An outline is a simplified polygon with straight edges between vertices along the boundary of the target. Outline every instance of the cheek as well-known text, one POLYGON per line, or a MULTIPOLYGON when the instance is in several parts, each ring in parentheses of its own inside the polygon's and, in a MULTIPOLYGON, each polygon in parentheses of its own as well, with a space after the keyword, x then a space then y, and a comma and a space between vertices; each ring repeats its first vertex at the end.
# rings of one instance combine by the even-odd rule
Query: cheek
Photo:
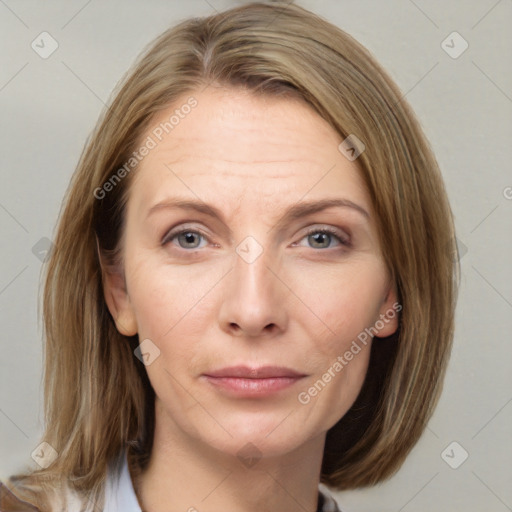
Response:
POLYGON ((319 389, 319 393, 317 407, 325 410, 324 424, 326 429, 330 428, 342 418, 354 403, 363 385, 367 372, 370 353, 370 342, 366 345, 357 345, 346 347, 345 351, 338 355, 335 361, 317 380, 309 392, 319 389))
POLYGON ((129 294, 135 312, 140 338, 148 338, 162 341, 170 336, 184 324, 189 328, 201 330, 201 321, 209 314, 206 307, 208 300, 208 295, 218 281, 222 274, 216 271, 206 272, 197 270, 194 265, 178 267, 169 265, 164 265, 150 256, 146 258, 134 258, 129 266, 127 261, 126 271, 130 278, 129 294), (189 322, 192 317, 195 322, 189 322))
POLYGON ((302 288, 301 295, 305 297, 305 304, 321 322, 332 349, 343 349, 343 342, 349 342, 357 337, 366 328, 371 327, 379 317, 379 311, 385 294, 386 278, 386 273, 384 268, 378 260, 365 265, 348 265, 344 267, 338 267, 335 272, 317 273, 301 283, 302 288))

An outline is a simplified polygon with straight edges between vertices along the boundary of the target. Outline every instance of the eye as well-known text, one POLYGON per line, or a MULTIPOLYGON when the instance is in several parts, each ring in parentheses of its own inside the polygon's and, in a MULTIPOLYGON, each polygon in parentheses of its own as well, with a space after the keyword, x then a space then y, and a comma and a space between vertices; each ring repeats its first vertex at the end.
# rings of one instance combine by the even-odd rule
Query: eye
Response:
POLYGON ((203 234, 196 230, 188 229, 182 229, 176 232, 172 232, 167 235, 162 242, 163 245, 176 241, 178 246, 183 249, 199 249, 205 245, 200 245, 202 241, 206 242, 206 238, 203 234))
POLYGON ((312 228, 301 240, 306 240, 309 246, 315 249, 328 249, 337 246, 349 246, 349 240, 335 229, 323 227, 325 228, 312 228))

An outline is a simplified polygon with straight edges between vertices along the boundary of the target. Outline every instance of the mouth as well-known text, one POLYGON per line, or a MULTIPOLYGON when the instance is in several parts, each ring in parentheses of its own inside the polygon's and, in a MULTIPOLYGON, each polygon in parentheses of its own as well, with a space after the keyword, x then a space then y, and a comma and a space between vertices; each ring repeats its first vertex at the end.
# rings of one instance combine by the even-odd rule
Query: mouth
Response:
POLYGON ((304 374, 289 368, 276 366, 272 366, 250 367, 241 365, 241 366, 226 367, 218 370, 203 374, 209 377, 220 378, 232 378, 255 379, 278 378, 293 378, 306 376, 304 374))
POLYGON ((205 373, 201 377, 214 387, 216 390, 229 395, 244 398, 264 397, 279 392, 292 386, 307 375, 285 367, 269 366, 257 367, 235 366, 205 373))

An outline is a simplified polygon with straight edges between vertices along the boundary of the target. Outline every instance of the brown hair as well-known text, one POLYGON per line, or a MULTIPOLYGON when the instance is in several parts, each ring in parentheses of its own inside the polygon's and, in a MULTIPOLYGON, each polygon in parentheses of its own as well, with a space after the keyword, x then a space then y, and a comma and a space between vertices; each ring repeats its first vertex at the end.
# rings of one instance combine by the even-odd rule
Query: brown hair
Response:
POLYGON ((132 173, 128 172, 98 200, 98 191, 127 162, 149 128, 154 115, 183 97, 212 83, 247 88, 257 94, 294 94, 313 107, 344 138, 353 133, 367 146, 357 161, 375 210, 383 255, 397 288, 402 307, 398 333, 373 345, 368 375, 354 406, 327 434, 320 481, 340 490, 378 483, 395 472, 422 433, 438 399, 452 342, 458 273, 452 216, 439 168, 415 116, 394 83, 366 49, 345 32, 300 7, 282 3, 253 3, 205 18, 187 20, 162 34, 141 56, 130 73, 124 78, 81 155, 59 220, 54 249, 48 262, 44 293, 45 359, 45 407, 46 429, 43 437, 59 454, 49 467, 11 478, 11 487, 29 502, 47 509, 51 493, 65 484, 85 495, 100 497, 108 465, 129 446, 139 467, 144 467, 150 452, 153 434, 154 394, 143 366, 133 353, 139 342, 136 336, 128 338, 118 332, 104 300, 102 271, 97 248, 113 266, 117 265, 122 240, 124 211, 132 173))

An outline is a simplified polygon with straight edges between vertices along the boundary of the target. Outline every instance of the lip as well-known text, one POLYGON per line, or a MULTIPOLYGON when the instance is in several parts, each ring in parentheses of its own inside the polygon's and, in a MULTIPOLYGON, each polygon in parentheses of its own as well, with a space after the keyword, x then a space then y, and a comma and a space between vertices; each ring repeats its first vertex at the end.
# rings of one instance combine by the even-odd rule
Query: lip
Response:
POLYGON ((218 390, 229 395, 241 398, 249 398, 269 396, 292 386, 298 381, 307 376, 290 368, 273 366, 252 367, 242 366, 235 366, 213 371, 201 375, 218 390))
POLYGON ((226 378, 264 379, 269 378, 279 378, 284 377, 293 378, 306 376, 292 369, 284 367, 274 366, 248 367, 250 366, 239 365, 239 366, 228 367, 213 371, 203 374, 209 377, 226 378))

